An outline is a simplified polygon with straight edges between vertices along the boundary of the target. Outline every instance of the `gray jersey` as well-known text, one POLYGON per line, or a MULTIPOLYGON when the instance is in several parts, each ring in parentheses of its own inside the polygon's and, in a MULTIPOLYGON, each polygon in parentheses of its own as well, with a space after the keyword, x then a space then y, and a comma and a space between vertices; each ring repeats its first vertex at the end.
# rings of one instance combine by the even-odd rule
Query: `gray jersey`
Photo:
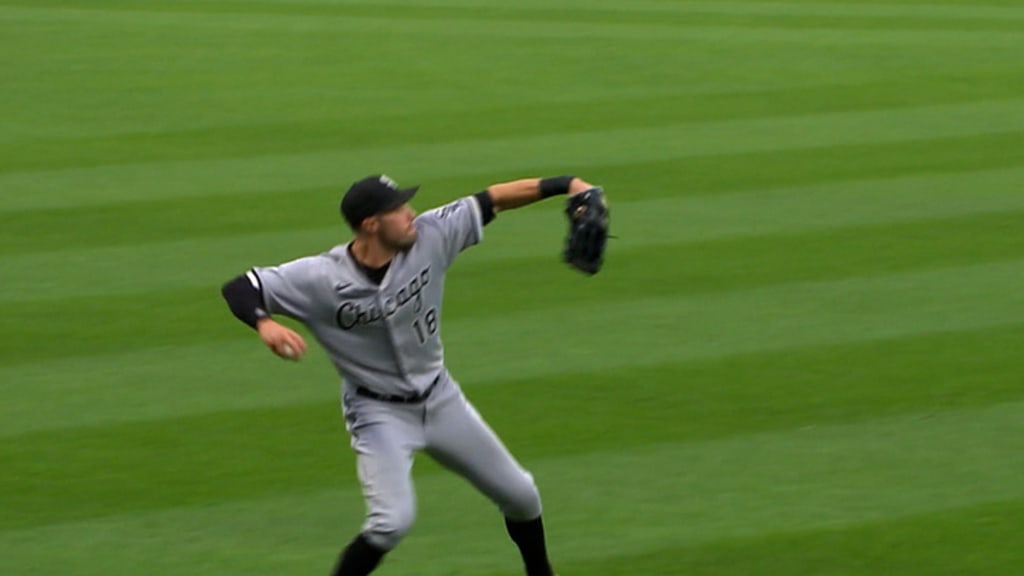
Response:
POLYGON ((348 244, 338 246, 326 253, 302 258, 276 266, 253 268, 249 278, 261 288, 266 308, 270 313, 288 316, 305 324, 327 352, 339 373, 346 382, 385 394, 411 395, 424 392, 445 369, 441 335, 441 311, 446 271, 460 252, 482 240, 483 228, 481 210, 477 200, 469 196, 416 217, 417 240, 411 249, 394 257, 380 286, 369 280, 348 252, 348 244))

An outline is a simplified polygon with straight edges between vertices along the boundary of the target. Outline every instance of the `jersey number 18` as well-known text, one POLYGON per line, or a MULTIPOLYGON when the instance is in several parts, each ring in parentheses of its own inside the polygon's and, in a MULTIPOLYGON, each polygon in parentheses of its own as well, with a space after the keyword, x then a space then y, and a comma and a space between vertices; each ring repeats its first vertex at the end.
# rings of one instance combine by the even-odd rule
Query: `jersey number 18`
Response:
POLYGON ((412 326, 421 345, 425 344, 429 338, 435 334, 438 329, 437 312, 436 308, 429 308, 422 319, 418 318, 412 322, 412 326))

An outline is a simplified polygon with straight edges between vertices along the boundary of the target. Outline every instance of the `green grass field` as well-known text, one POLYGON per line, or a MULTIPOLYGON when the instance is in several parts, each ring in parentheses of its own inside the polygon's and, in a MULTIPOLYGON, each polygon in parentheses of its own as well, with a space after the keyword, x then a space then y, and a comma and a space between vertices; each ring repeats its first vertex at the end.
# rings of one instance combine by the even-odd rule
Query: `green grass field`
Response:
MULTIPOLYGON (((498 216, 482 245, 465 253, 449 274, 444 329, 450 367, 478 407, 537 479, 543 493, 552 556, 561 575, 839 576, 1024 575, 1024 49, 1024 5, 1020 0, 834 1, 826 0, 0 0, 0 471, 0 575, 324 576, 362 521, 363 507, 338 403, 338 381, 319 349, 298 365, 278 361, 227 311, 218 292, 222 282, 245 269, 318 252, 349 239, 336 206, 348 182, 377 171, 423 187, 416 206, 425 209, 499 181, 574 172, 606 187, 612 203, 614 240, 603 273, 586 279, 558 261, 566 225, 557 200, 498 216)), ((383 576, 514 576, 522 572, 497 512, 463 482, 422 457, 415 468, 420 514, 414 530, 378 572, 383 576)))

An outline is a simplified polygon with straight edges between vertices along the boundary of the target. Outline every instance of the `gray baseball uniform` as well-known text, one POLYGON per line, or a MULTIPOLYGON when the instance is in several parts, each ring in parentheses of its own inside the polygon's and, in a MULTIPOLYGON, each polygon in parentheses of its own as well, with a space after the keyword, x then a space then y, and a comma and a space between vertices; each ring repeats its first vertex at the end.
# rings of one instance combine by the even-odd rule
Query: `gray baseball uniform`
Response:
POLYGON ((450 469, 466 478, 501 509, 506 518, 525 521, 541 514, 540 497, 530 474, 517 463, 463 394, 445 367, 441 335, 441 313, 446 271, 460 252, 482 240, 483 222, 479 201, 471 195, 416 217, 417 240, 409 250, 395 255, 380 285, 370 281, 344 244, 320 255, 302 258, 275 267, 255 268, 248 273, 251 282, 262 289, 267 311, 302 321, 328 353, 342 379, 342 405, 368 510, 363 532, 371 543, 385 550, 393 548, 412 525, 415 513, 415 498, 410 476, 414 451, 423 450, 450 469))

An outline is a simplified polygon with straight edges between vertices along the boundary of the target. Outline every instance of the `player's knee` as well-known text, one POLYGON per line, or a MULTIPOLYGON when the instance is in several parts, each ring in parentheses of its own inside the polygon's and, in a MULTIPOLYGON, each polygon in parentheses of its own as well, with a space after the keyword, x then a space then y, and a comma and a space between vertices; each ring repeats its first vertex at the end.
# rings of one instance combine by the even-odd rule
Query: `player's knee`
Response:
POLYGON ((520 478, 512 486, 501 505, 503 514, 510 519, 520 521, 531 520, 541 515, 542 509, 541 498, 537 487, 531 474, 524 471, 520 478))
POLYGON ((389 511, 371 514, 363 532, 366 539, 375 546, 383 550, 390 550, 395 548, 412 527, 415 520, 415 507, 410 502, 409 504, 396 507, 389 511))

